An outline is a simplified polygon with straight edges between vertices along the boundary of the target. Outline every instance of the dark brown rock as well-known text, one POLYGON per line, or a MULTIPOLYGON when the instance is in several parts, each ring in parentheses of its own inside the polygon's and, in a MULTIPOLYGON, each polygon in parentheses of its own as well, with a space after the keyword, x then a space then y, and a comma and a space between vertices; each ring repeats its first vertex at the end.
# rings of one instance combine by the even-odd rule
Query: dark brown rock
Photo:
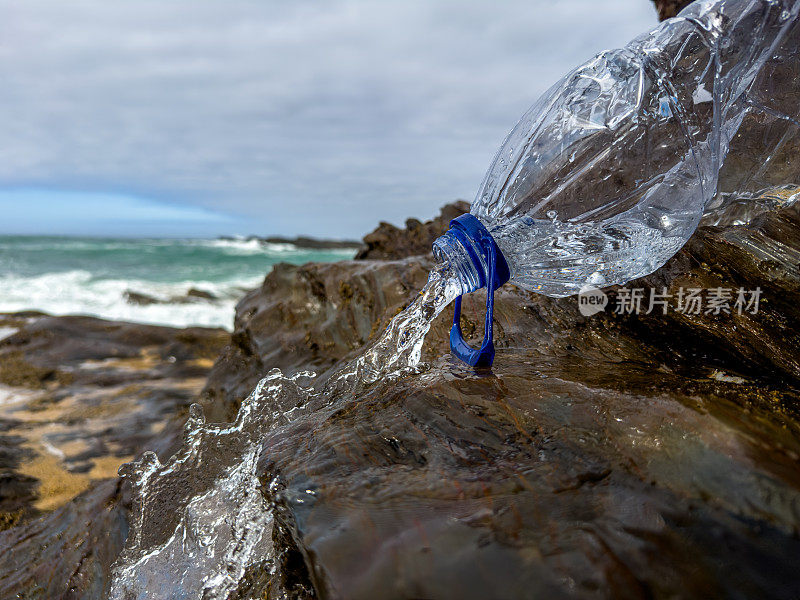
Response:
POLYGON ((446 205, 442 208, 439 216, 424 223, 416 219, 407 219, 405 229, 400 229, 386 222, 381 222, 377 229, 363 238, 365 247, 357 253, 355 259, 360 260, 392 260, 431 253, 432 242, 449 228, 449 222, 454 218, 469 211, 469 204, 463 200, 446 205))
POLYGON ((356 241, 348 240, 332 240, 313 238, 305 236, 301 236, 293 238, 277 237, 257 238, 267 243, 282 244, 290 244, 303 249, 321 250, 350 249, 354 250, 361 247, 361 243, 356 241))
POLYGON ((675 16, 684 8, 690 4, 692 0, 653 0, 658 14, 659 20, 664 20, 675 16))
POLYGON ((743 416, 730 399, 758 391, 760 386, 716 383, 692 386, 679 374, 654 374, 654 363, 621 365, 613 354, 606 361, 561 361, 559 366, 525 351, 506 350, 492 376, 478 376, 442 360, 421 379, 407 378, 391 386, 383 386, 272 433, 264 443, 264 483, 280 481, 283 490, 273 497, 281 524, 293 532, 319 596, 350 598, 609 598, 730 597, 789 598, 800 589, 796 574, 799 480, 797 429, 788 434, 768 410, 756 409, 743 416), (593 373, 589 385, 580 374, 593 373))
POLYGON ((130 509, 129 491, 122 481, 114 479, 101 482, 95 487, 39 519, 25 523, 0 533, 0 598, 106 598, 110 581, 110 567, 122 548, 129 527, 127 519, 130 509))
POLYGON ((127 303, 134 305, 144 306, 161 303, 162 301, 152 296, 131 290, 127 290, 123 293, 123 297, 127 303))
POLYGON ((209 292, 195 288, 190 288, 185 295, 189 298, 199 299, 204 300, 216 300, 217 298, 215 295, 209 292))

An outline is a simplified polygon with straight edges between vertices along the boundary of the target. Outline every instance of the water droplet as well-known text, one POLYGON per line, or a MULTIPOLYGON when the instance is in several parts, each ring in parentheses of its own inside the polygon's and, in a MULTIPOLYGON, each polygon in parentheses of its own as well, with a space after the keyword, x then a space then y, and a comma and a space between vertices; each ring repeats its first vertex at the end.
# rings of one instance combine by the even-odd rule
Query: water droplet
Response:
POLYGON ((205 423, 205 419, 204 412, 201 406, 197 403, 190 404, 189 413, 189 419, 193 421, 197 424, 201 424, 205 423))

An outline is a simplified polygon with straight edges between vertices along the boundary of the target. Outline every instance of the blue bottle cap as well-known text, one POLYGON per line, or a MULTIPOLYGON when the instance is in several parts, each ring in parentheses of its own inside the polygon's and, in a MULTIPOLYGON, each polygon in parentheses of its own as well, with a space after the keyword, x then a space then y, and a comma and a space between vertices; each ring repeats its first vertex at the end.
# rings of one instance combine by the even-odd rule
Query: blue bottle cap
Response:
POLYGON ((465 363, 478 368, 487 368, 492 365, 495 353, 493 342, 493 315, 495 290, 509 280, 510 274, 507 262, 492 236, 486 228, 476 217, 468 213, 451 220, 449 233, 459 240, 467 252, 480 278, 480 287, 487 287, 487 300, 484 338, 479 349, 473 348, 464 340, 460 324, 462 296, 456 298, 454 306, 454 319, 450 334, 450 345, 452 353, 465 363))

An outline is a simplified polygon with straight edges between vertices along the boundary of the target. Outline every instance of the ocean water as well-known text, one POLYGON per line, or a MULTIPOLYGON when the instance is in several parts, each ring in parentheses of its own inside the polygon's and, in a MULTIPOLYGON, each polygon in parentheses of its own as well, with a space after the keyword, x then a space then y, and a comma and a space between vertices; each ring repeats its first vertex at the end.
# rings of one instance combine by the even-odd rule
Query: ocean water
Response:
POLYGON ((71 238, 61 237, 0 236, 0 312, 39 310, 55 315, 74 314, 92 315, 112 319, 182 327, 194 325, 232 328, 235 304, 247 290, 257 287, 274 264, 281 262, 300 264, 312 261, 338 261, 352 258, 354 250, 309 250, 286 244, 267 244, 254 240, 71 238), (139 305, 126 300, 126 292, 144 294, 158 301, 147 305, 139 305), (210 293, 214 299, 187 298, 186 293, 192 289, 210 293))

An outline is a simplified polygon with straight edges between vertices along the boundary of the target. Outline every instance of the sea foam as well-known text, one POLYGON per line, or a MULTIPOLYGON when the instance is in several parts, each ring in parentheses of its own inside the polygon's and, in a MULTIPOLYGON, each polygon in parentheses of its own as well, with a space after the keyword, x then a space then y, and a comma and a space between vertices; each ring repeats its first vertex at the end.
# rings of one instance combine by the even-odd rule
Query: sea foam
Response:
POLYGON ((307 250, 288 244, 267 244, 254 239, 224 239, 212 240, 51 238, 43 237, 0 237, 0 312, 37 310, 56 315, 79 314, 111 319, 180 327, 197 326, 232 328, 236 302, 249 290, 258 286, 275 263, 284 262, 299 264, 311 261, 331 261, 352 258, 352 250, 307 250), (203 292, 206 297, 187 295, 191 290, 203 292))

